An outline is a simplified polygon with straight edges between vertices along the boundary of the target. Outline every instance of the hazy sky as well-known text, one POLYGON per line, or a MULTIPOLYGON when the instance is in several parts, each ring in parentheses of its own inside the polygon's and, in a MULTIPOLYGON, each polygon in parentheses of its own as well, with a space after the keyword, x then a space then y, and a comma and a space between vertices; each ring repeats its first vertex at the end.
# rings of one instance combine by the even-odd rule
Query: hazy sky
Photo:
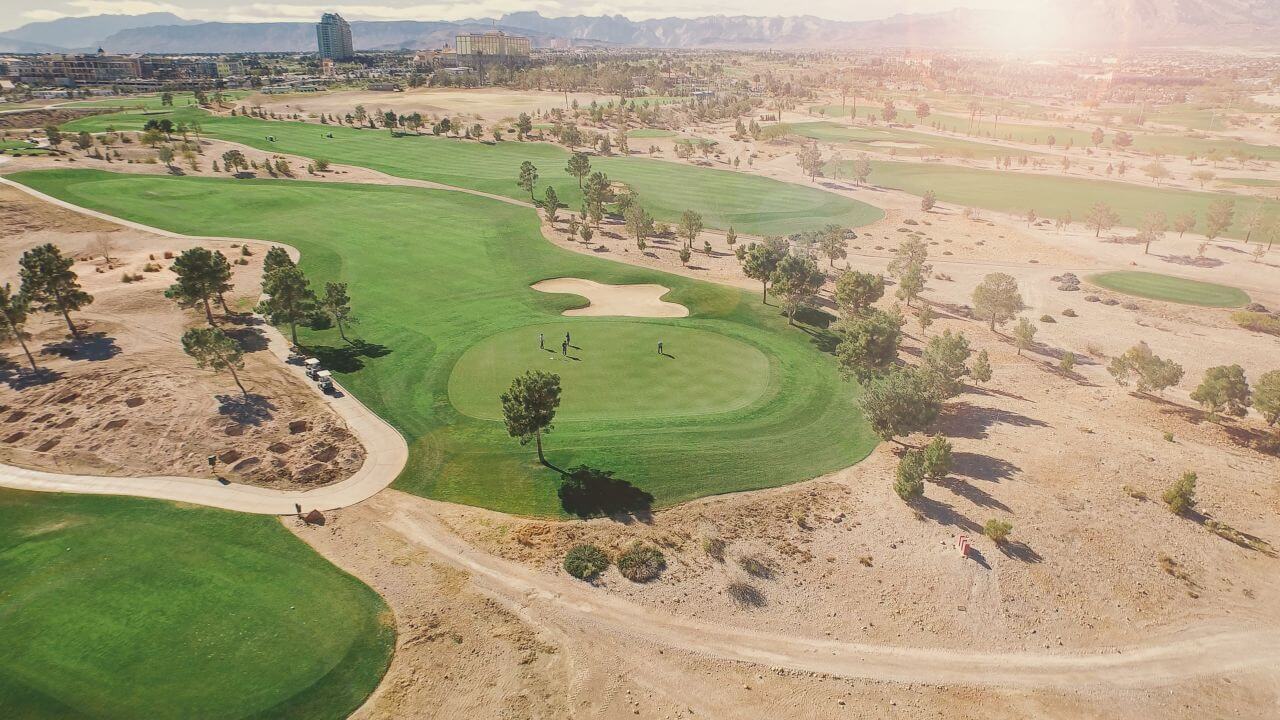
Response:
POLYGON ((495 17, 509 11, 536 10, 547 16, 622 14, 634 19, 675 16, 690 17, 706 15, 814 15, 831 19, 854 20, 880 18, 899 13, 942 11, 956 7, 1025 9, 1044 0, 787 0, 605 0, 358 0, 328 4, 311 0, 289 0, 282 2, 257 2, 250 0, 35 0, 0 0, 0 30, 6 30, 33 21, 56 19, 60 17, 105 14, 133 14, 168 11, 186 18, 235 22, 311 20, 326 11, 338 11, 349 20, 384 20, 388 19, 449 20, 473 17, 495 17))

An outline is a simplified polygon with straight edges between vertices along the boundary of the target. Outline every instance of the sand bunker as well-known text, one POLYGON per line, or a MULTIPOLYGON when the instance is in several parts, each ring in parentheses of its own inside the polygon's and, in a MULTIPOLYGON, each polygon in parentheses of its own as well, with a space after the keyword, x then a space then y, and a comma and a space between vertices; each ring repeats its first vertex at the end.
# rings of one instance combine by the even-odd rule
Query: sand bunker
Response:
POLYGON ((569 316, 681 317, 688 316, 688 309, 683 305, 667 302, 660 299, 670 289, 656 284, 610 285, 577 278, 557 278, 542 281, 532 285, 533 289, 550 293, 562 293, 579 295, 588 298, 589 306, 567 310, 562 315, 569 316))
POLYGON ((925 144, 908 142, 892 141, 874 141, 867 144, 878 147, 887 147, 901 149, 921 149, 931 147, 925 144))

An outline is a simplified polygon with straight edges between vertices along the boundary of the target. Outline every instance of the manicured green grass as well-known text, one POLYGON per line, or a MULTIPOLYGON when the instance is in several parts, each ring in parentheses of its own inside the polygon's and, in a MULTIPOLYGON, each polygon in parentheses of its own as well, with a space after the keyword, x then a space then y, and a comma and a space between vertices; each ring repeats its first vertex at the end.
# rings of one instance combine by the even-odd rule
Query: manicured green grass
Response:
POLYGON ((133 498, 66 495, 0 490, 0 677, 0 717, 27 720, 95 718, 253 718, 342 719, 362 703, 383 676, 393 650, 394 632, 386 605, 371 589, 334 567, 283 528, 277 519, 133 498))
POLYGON ((1220 179, 1220 182, 1238 186, 1253 187, 1280 187, 1280 181, 1262 178, 1235 178, 1225 177, 1220 179))
MULTIPOLYGON (((963 133, 972 131, 974 139, 990 138, 1034 145, 1047 145, 1051 136, 1055 147, 1061 148, 1069 142, 1075 149, 1093 147, 1092 134, 1098 123, 1080 122, 1070 126, 1026 123, 1010 115, 1002 115, 998 125, 991 111, 992 103, 984 102, 984 112, 971 127, 967 111, 939 112, 936 106, 931 116, 922 120, 916 115, 913 105, 898 103, 898 122, 926 125, 936 123, 946 130, 963 133)), ((1189 137, 1181 134, 1148 132, 1130 128, 1133 139, 1131 149, 1145 153, 1185 156, 1192 153, 1202 156, 1212 148, 1225 152, 1240 150, 1266 160, 1280 160, 1280 146, 1261 145, 1226 139, 1189 137)), ((1214 122, 1211 110, 1175 111, 1150 117, 1155 122, 1186 125, 1189 129, 1207 129, 1214 122)), ((825 117, 849 117, 849 109, 835 106, 813 106, 812 111, 825 110, 825 117)), ((857 117, 879 116, 883 109, 881 104, 869 105, 861 103, 857 111, 857 117)), ((1115 128, 1104 127, 1104 149, 1111 149, 1115 128)))
MULTIPOLYGON (((152 94, 148 95, 130 95, 78 101, 64 104, 63 107, 74 108, 100 108, 104 107, 154 111, 168 109, 163 104, 161 94, 152 94)), ((173 92, 172 108, 177 109, 196 105, 194 93, 188 92, 173 92)), ((222 93, 226 102, 240 99, 248 95, 247 91, 224 90, 222 93)), ((206 93, 211 101, 215 92, 210 91, 206 93)))
MULTIPOLYGON (((941 201, 1004 212, 1023 213, 1034 208, 1041 217, 1057 218, 1070 210, 1075 222, 1082 222, 1089 207, 1098 201, 1107 202, 1120 215, 1122 226, 1135 227, 1145 212, 1162 209, 1170 219, 1187 211, 1195 213, 1202 230, 1205 212, 1214 200, 1226 196, 1236 202, 1235 222, 1226 235, 1230 237, 1243 237, 1245 232, 1242 225, 1249 209, 1260 202, 1269 212, 1280 212, 1280 202, 1101 180, 968 168, 946 165, 874 161, 870 182, 876 185, 894 188, 918 195, 933 190, 941 201)), ((838 173, 848 178, 852 170, 849 162, 838 173)))
POLYGON ((887 127, 878 128, 841 125, 829 122, 791 124, 787 126, 795 134, 824 142, 845 143, 860 149, 888 153, 891 149, 897 154, 907 156, 943 156, 986 159, 1023 154, 1019 151, 990 144, 887 127), (878 142, 923 145, 925 148, 901 147, 897 148, 887 145, 873 145, 878 142))
POLYGON ((658 418, 727 412, 745 407, 766 392, 770 377, 769 359, 754 346, 717 333, 665 323, 629 322, 573 322, 570 349, 563 355, 562 344, 566 325, 561 321, 525 326, 486 338, 463 353, 449 380, 449 399, 463 414, 496 421, 502 419, 500 397, 513 378, 531 367, 560 374, 564 393, 575 400, 557 415, 562 419, 658 418), (544 333, 545 348, 538 347, 537 333, 544 333), (664 354, 658 355, 657 342, 664 342, 664 354))
MULTIPOLYGON (((652 495, 654 506, 670 505, 704 495, 782 485, 850 465, 865 456, 876 443, 854 404, 858 388, 841 380, 831 357, 821 347, 832 341, 824 329, 790 327, 776 305, 762 305, 758 294, 590 257, 553 247, 541 237, 534 210, 467 194, 407 187, 126 175, 90 171, 58 170, 14 174, 14 179, 80 205, 183 233, 257 238, 291 243, 302 251, 302 267, 316 285, 335 280, 348 281, 366 348, 346 346, 333 330, 303 332, 303 339, 348 389, 406 435, 412 456, 396 487, 431 497, 530 515, 562 515, 557 473, 538 464, 531 448, 518 446, 500 422, 470 417, 450 403, 449 380, 465 353, 532 353, 541 327, 555 350, 564 330, 581 340, 583 369, 567 370, 562 416, 546 440, 548 459, 562 469, 583 465, 606 471, 652 495), (672 289, 663 299, 688 306, 691 317, 674 319, 562 317, 561 311, 584 303, 578 296, 537 292, 529 285, 551 277, 578 277, 611 284, 656 283, 672 289), (654 381, 652 394, 636 379, 589 377, 611 365, 621 373, 653 374, 654 329, 671 338, 670 380, 654 381), (706 401, 671 397, 679 390, 707 385, 706 401), (767 378, 740 379, 760 372, 760 355, 768 359, 767 378), (715 385, 741 381, 739 397, 715 385), (638 417, 657 410, 670 397, 671 414, 638 417), (613 402, 621 417, 601 416, 613 402)), ((481 372, 482 361, 469 359, 458 373, 481 372)), ((505 358, 507 373, 524 367, 518 358, 505 358)), ((465 410, 485 403, 480 398, 458 400, 465 410)), ((533 368, 557 367, 543 359, 534 359, 533 368)), ((501 378, 486 381, 489 395, 501 378)))
MULTIPOLYGON (((520 164, 527 159, 539 167, 538 195, 549 185, 555 188, 560 201, 576 211, 582 203, 578 182, 563 171, 569 156, 565 148, 545 143, 506 141, 494 144, 426 136, 392 137, 388 131, 363 130, 296 122, 271 122, 241 117, 215 117, 196 109, 182 108, 166 116, 176 122, 199 122, 206 134, 272 152, 289 153, 367 167, 401 177, 433 181, 528 200, 529 196, 515 184, 520 164)), ((592 166, 639 192, 642 205, 660 220, 675 221, 687 208, 700 212, 708 226, 753 234, 785 234, 822 228, 831 223, 852 228, 878 220, 884 213, 869 205, 818 189, 745 174, 645 158, 592 157, 592 166)), ((66 125, 68 130, 104 131, 109 125, 119 129, 139 128, 155 115, 113 114, 81 119, 66 125)))
POLYGON ((627 136, 631 138, 662 138, 673 137, 678 134, 673 131, 654 128, 640 128, 628 131, 627 136))
POLYGON ((1157 300, 1208 307, 1240 307, 1250 302, 1249 296, 1238 288, 1212 283, 1191 280, 1160 274, 1136 271, 1115 271, 1088 276, 1087 280, 1094 285, 1126 294, 1157 300))
POLYGON ((49 150, 24 140, 0 140, 0 154, 6 154, 15 156, 30 155, 44 155, 49 154, 49 150))

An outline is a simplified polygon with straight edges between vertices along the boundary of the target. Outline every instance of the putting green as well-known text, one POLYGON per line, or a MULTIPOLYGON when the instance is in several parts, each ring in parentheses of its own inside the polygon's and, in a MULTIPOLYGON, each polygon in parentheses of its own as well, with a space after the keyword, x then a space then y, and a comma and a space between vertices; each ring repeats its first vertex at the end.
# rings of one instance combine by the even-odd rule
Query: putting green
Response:
POLYGON ((488 409, 518 372, 551 364, 542 356, 522 364, 536 346, 536 327, 544 326, 553 349, 566 329, 585 353, 581 368, 561 366, 567 389, 554 430, 544 440, 548 460, 559 468, 592 467, 643 494, 651 506, 664 506, 711 494, 783 485, 846 467, 863 458, 877 443, 855 404, 859 387, 842 381, 829 352, 836 339, 823 323, 791 327, 777 305, 763 305, 758 294, 558 249, 543 238, 535 210, 464 193, 401 186, 132 175, 65 169, 12 174, 11 178, 73 203, 176 232, 286 242, 302 251, 301 266, 315 288, 327 281, 347 281, 360 324, 347 333, 364 341, 354 345, 341 341, 335 329, 300 329, 300 338, 348 390, 406 435, 411 458, 395 487, 429 497, 529 515, 558 516, 611 510, 568 505, 558 494, 561 477, 508 435, 488 409), (534 290, 532 284, 562 276, 612 285, 651 284, 671 289, 662 299, 688 307, 688 318, 562 317, 564 310, 583 306, 583 296, 534 290), (688 362, 689 375, 651 379, 670 395, 672 413, 644 415, 645 388, 627 373, 626 347, 638 346, 636 365, 655 373, 656 338, 654 331, 671 343, 671 370, 688 362), (526 355, 508 359, 507 378, 492 372, 488 384, 462 390, 453 372, 479 372, 482 356, 506 353, 505 333, 514 333, 509 346, 526 355), (682 391, 703 397, 675 398, 682 391), (605 362, 618 368, 605 376, 605 362))
POLYGON ((0 718, 47 720, 90 718, 215 719, 276 718, 307 720, 340 720, 360 705, 379 682, 391 658, 395 635, 387 607, 374 591, 332 565, 291 534, 274 518, 132 498, 0 491, 0 684, 0 718))
POLYGON ((563 420, 650 418, 702 415, 740 410, 760 398, 771 384, 770 360, 756 347, 714 332, 668 324, 631 320, 540 324, 516 328, 485 339, 462 354, 449 380, 449 397, 456 409, 474 418, 502 420, 500 397, 514 378, 528 369, 542 369, 562 376, 562 408, 556 418, 563 420), (561 353, 565 330, 570 327, 572 344, 566 355, 561 353), (545 349, 538 346, 538 333, 544 333, 545 349), (657 342, 664 342, 664 354, 658 355, 657 342))
POLYGON ((1087 281, 1100 287, 1135 296, 1158 300, 1208 307, 1240 307, 1250 302, 1249 296, 1242 290, 1229 286, 1185 279, 1166 275, 1136 271, 1116 271, 1088 276, 1087 281))

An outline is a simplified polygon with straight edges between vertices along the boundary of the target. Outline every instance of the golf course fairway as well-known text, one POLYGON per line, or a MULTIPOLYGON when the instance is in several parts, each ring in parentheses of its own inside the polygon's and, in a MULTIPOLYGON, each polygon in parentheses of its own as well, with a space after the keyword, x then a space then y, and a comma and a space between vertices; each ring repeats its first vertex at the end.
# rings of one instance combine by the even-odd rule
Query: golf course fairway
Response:
POLYGON ((759 294, 591 257, 555 247, 542 238, 535 210, 459 192, 398 186, 126 175, 84 170, 52 170, 13 174, 10 178, 75 204, 172 231, 283 242, 301 250, 301 267, 317 290, 327 281, 347 281, 359 325, 347 333, 361 340, 349 345, 332 329, 300 331, 302 343, 355 395, 404 434, 410 446, 410 462, 395 486, 424 496, 528 515, 561 516, 571 512, 558 495, 561 473, 540 464, 532 447, 521 446, 493 416, 494 393, 526 369, 562 369, 566 384, 553 431, 544 437, 547 460, 559 469, 588 468, 613 486, 632 486, 647 509, 712 494, 776 486, 821 475, 860 461, 877 443, 856 406, 857 386, 841 380, 830 353, 834 335, 819 325, 790 326, 777 305, 762 305, 759 294), (656 284, 672 289, 663 299, 689 308, 685 318, 563 317, 564 310, 585 305, 582 296, 539 292, 530 285, 557 277, 575 277, 607 284, 656 284), (540 331, 556 355, 565 332, 572 333, 580 361, 547 358, 536 341, 540 331), (658 339, 664 340, 669 358, 656 355, 658 339))
MULTIPOLYGON (((150 120, 167 118, 176 123, 199 123, 203 134, 270 152, 286 153, 368 168, 399 177, 424 180, 530 201, 530 195, 515 182, 522 162, 531 161, 540 171, 534 194, 540 199, 548 186, 554 187, 560 202, 574 211, 583 204, 577 180, 564 171, 570 151, 551 143, 506 141, 493 143, 425 135, 392 135, 388 132, 300 122, 273 122, 240 116, 223 118, 191 106, 167 113, 116 113, 88 117, 63 125, 69 131, 137 130, 150 120)), ((707 226, 751 234, 782 234, 821 229, 830 224, 853 228, 879 220, 884 213, 871 205, 818 189, 748 174, 638 157, 592 156, 590 165, 639 193, 641 205, 657 219, 674 223, 686 209, 700 212, 707 226)))
POLYGON ((341 720, 361 704, 378 684, 390 661, 395 638, 389 610, 375 591, 338 569, 288 532, 276 518, 132 498, 0 491, 0 638, 0 716, 10 720, 70 720, 86 718, 341 720))

